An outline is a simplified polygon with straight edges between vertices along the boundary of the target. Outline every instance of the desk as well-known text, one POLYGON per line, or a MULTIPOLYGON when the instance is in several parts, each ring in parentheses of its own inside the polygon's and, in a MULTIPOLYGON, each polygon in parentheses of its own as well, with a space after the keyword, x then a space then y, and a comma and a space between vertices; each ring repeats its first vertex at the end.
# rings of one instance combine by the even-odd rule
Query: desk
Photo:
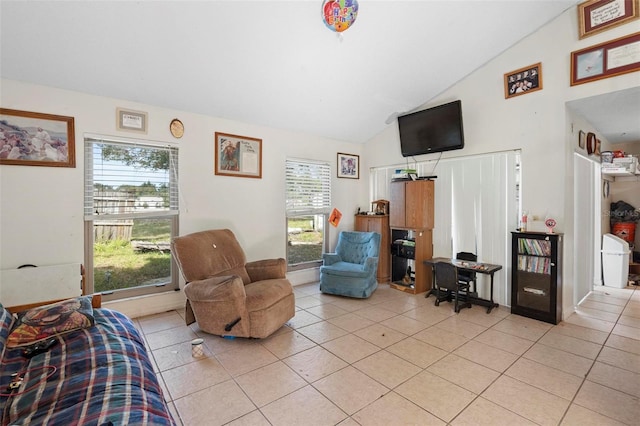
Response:
MULTIPOLYGON (((426 260, 424 260, 424 264, 432 267, 433 280, 434 286, 438 283, 435 282, 435 270, 434 265, 439 262, 448 262, 453 264, 460 270, 490 275, 490 300, 477 297, 477 294, 469 297, 469 302, 479 305, 487 307, 487 313, 490 313, 493 308, 497 308, 499 305, 493 301, 494 273, 502 269, 502 265, 497 265, 479 262, 473 262, 447 258, 439 257, 426 260)), ((433 289, 426 293, 425 297, 429 297, 433 290, 433 289)))

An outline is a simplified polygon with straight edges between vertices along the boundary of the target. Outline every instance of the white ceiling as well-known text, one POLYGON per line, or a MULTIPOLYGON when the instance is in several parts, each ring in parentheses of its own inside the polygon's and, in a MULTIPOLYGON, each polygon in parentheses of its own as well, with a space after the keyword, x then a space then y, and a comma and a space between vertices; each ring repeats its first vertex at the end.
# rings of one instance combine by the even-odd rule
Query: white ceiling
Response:
POLYGON ((327 29, 321 18, 322 0, 306 1, 65 1, 1 1, 0 6, 1 76, 5 78, 274 127, 353 142, 363 142, 381 132, 396 115, 417 108, 577 3, 577 0, 531 0, 359 1, 359 15, 351 28, 339 34, 327 29))

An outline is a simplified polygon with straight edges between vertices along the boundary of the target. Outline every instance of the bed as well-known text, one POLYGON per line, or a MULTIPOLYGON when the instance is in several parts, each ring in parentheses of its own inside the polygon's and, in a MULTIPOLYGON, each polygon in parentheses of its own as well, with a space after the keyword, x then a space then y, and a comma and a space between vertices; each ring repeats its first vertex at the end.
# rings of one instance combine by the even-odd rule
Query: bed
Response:
MULTIPOLYGON (((131 320, 121 313, 105 308, 93 308, 89 299, 91 315, 85 315, 84 321, 91 317, 91 321, 76 329, 57 333, 48 336, 38 335, 36 343, 23 341, 16 348, 16 330, 25 322, 29 312, 38 309, 43 310, 52 306, 33 308, 23 312, 18 318, 14 318, 9 311, 0 305, 0 352, 2 364, 0 370, 0 407, 2 425, 26 424, 35 425, 118 425, 133 424, 176 425, 170 413, 143 339, 131 320)), ((92 296, 82 296, 82 303, 92 296)))

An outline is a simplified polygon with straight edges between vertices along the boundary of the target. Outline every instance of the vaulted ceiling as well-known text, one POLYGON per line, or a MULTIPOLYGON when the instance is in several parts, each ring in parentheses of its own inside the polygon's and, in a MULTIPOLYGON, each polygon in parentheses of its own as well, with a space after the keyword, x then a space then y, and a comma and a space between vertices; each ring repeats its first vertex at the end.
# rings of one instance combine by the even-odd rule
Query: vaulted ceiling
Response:
POLYGON ((1 76, 6 78, 306 133, 346 141, 363 142, 381 132, 396 116, 420 106, 576 4, 576 0, 533 0, 359 1, 359 13, 353 26, 340 34, 329 30, 322 21, 322 0, 306 1, 2 1, 0 6, 1 38, 1 76))

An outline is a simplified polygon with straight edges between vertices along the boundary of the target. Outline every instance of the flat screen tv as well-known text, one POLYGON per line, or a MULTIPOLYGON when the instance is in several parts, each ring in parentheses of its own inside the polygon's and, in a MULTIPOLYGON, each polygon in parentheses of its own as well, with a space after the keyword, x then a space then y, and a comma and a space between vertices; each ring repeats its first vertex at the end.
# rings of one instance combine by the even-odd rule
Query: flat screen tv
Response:
POLYGON ((406 157, 437 152, 460 149, 464 148, 464 140, 461 101, 456 101, 398 117, 399 135, 402 155, 406 157))

